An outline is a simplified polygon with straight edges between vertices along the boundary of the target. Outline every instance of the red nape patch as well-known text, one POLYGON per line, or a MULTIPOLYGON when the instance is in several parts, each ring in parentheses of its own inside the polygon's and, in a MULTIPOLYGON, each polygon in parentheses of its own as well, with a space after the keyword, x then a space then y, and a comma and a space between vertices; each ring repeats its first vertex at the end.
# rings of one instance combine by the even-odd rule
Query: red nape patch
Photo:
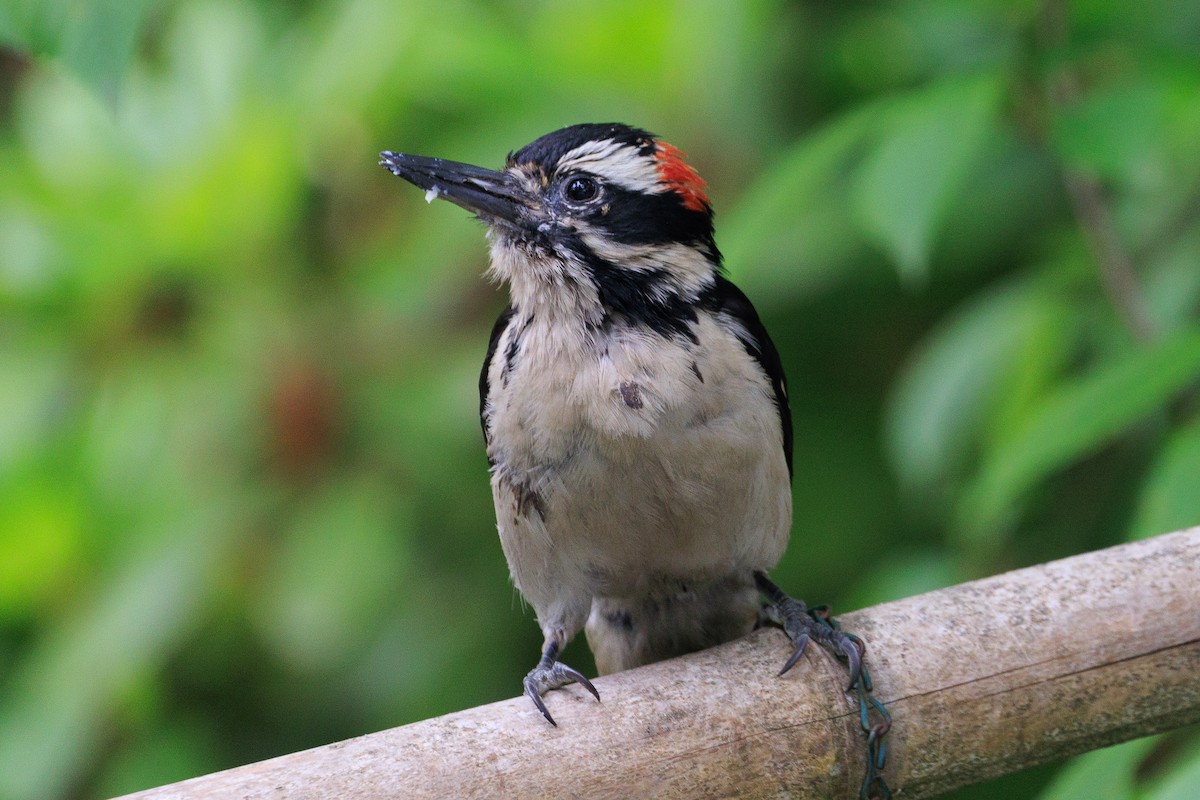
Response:
POLYGON ((660 181, 679 196, 686 208, 699 212, 706 212, 710 206, 705 192, 707 185, 699 175, 685 160, 685 156, 679 149, 665 142, 658 142, 656 156, 658 173, 660 181))

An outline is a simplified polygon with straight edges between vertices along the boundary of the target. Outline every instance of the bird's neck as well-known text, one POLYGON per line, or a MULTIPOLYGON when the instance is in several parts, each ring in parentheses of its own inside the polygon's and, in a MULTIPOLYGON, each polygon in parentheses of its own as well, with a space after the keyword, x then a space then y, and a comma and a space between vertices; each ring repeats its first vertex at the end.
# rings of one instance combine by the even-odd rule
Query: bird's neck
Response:
POLYGON ((507 285, 511 303, 524 325, 534 324, 545 331, 546 338, 566 348, 582 346, 589 337, 587 332, 600 326, 605 316, 605 311, 596 287, 582 268, 553 256, 531 255, 504 244, 493 243, 491 251, 490 276, 507 285))
POLYGON ((678 245, 649 248, 627 248, 616 261, 597 257, 587 261, 512 246, 510 242, 492 240, 490 276, 508 285, 511 303, 523 328, 533 326, 550 354, 587 354, 602 346, 614 329, 640 329, 664 336, 679 335, 691 339, 697 310, 715 284, 720 265, 710 251, 678 245))

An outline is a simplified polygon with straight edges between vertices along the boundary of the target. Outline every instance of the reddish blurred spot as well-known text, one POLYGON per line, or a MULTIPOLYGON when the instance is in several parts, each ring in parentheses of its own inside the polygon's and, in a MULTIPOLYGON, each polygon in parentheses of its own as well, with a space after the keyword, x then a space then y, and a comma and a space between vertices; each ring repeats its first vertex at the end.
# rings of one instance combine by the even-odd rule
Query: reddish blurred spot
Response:
POLYGON ((180 339, 186 335, 190 323, 196 312, 196 296, 191 286, 181 280, 157 279, 143 292, 136 318, 136 326, 139 333, 147 339, 180 339))
POLYGON ((0 45, 0 123, 6 122, 11 109, 11 104, 20 83, 28 71, 32 63, 29 56, 10 47, 0 45))
POLYGON ((327 463, 333 455, 341 428, 341 407, 338 388, 331 377, 312 363, 298 363, 285 368, 274 382, 268 399, 273 455, 283 469, 290 471, 307 471, 327 463))

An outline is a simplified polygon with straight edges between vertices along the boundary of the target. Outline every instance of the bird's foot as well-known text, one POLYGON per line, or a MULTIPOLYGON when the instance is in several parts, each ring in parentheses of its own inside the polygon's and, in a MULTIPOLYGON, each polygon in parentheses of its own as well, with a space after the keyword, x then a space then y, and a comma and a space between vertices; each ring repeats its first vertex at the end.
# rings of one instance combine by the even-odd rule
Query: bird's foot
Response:
POLYGON ((600 700, 599 692, 583 674, 563 663, 544 653, 537 666, 528 673, 524 680, 524 691, 549 723, 557 727, 557 724, 549 712, 542 698, 547 691, 561 687, 573 682, 581 685, 593 695, 596 699, 600 700))
POLYGON ((784 629, 794 645, 794 650, 779 672, 780 676, 789 671, 803 655, 809 642, 815 641, 841 659, 846 661, 850 680, 846 691, 851 691, 863 678, 862 662, 866 647, 857 636, 841 631, 830 618, 826 607, 808 608, 806 604, 787 595, 762 572, 755 572, 755 580, 758 588, 771 602, 765 609, 770 619, 784 629))
POLYGON ((890 800, 892 794, 882 774, 886 760, 886 737, 891 727, 891 716, 885 706, 871 694, 873 689, 870 674, 864 663, 866 646, 857 636, 842 631, 825 606, 809 608, 802 602, 787 595, 762 572, 754 572, 756 586, 770 602, 762 607, 767 618, 784 629, 796 648, 778 674, 783 675, 801 658, 809 642, 814 640, 846 662, 850 680, 847 691, 853 693, 858 704, 860 725, 867 736, 867 765, 859 796, 863 800, 890 800))

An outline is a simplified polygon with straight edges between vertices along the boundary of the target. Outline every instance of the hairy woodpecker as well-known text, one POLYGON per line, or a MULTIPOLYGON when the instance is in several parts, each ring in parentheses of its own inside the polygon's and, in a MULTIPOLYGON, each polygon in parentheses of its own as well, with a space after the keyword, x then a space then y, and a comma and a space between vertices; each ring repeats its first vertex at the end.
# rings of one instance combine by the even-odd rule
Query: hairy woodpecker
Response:
POLYGON ((533 607, 545 638, 540 660, 524 680, 525 691, 552 725, 542 694, 575 681, 600 698, 590 680, 558 659, 566 644, 584 627, 601 675, 730 641, 755 628, 763 611, 786 630, 796 648, 781 672, 796 663, 811 638, 848 659, 852 687, 859 676, 861 645, 856 638, 815 622, 804 604, 789 597, 766 577, 785 551, 791 528, 792 427, 785 380, 778 353, 748 298, 723 275, 705 184, 679 150, 644 130, 614 123, 573 125, 548 134, 511 154, 501 171, 438 159, 384 151, 379 162, 400 177, 475 214, 488 226, 491 276, 508 285, 511 303, 494 325, 480 380, 480 409, 500 539, 515 585, 533 607))

